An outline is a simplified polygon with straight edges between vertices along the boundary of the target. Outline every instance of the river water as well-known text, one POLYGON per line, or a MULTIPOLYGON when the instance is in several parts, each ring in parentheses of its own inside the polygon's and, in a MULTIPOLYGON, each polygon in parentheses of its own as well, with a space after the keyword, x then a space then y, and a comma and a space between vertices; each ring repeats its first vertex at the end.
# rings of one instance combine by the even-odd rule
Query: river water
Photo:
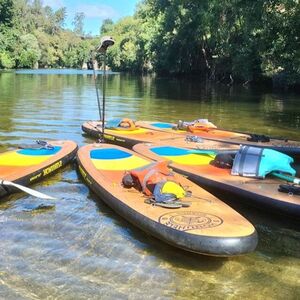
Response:
MULTIPOLYGON (((257 251, 247 255, 231 258, 217 258, 202 256, 179 250, 145 234, 117 215, 86 187, 79 176, 74 162, 60 172, 33 186, 37 190, 53 195, 59 200, 48 201, 36 199, 21 193, 9 196, 0 202, 0 299, 243 299, 300 299, 300 231, 299 224, 292 222, 285 217, 272 216, 265 212, 243 207, 236 208, 256 226, 259 236, 257 251), (49 204, 48 209, 36 209, 41 204, 49 204)), ((206 84, 196 81, 134 76, 109 73, 107 81, 106 116, 175 122, 179 120, 192 120, 200 117, 209 119, 219 127, 248 131, 300 140, 300 95, 265 92, 243 87, 232 87, 206 84)), ((68 70, 5 72, 0 74, 0 152, 11 149, 22 143, 30 143, 37 139, 73 139, 80 146, 94 141, 82 134, 81 125, 84 121, 99 118, 94 81, 91 72, 68 70)), ((97 86, 101 89, 102 75, 97 77, 97 86)))

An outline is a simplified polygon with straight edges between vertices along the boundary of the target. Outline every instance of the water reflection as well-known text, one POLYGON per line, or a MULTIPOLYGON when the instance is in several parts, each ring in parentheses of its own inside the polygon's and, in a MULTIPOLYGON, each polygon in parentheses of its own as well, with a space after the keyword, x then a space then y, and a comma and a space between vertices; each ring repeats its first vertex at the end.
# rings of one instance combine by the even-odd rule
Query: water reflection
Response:
MULTIPOLYGON (((300 271, 299 254, 300 241, 298 224, 243 206, 236 208, 256 225, 259 235, 259 243, 256 251, 248 255, 228 259, 200 256, 177 249, 145 234, 118 216, 84 185, 76 170, 76 166, 72 164, 59 173, 32 187, 58 198, 54 201, 44 202, 20 193, 8 197, 0 203, 1 248, 0 255, 0 299, 139 299, 143 298, 166 299, 238 299, 246 297, 250 299, 296 299, 300 293, 299 282, 300 271), (35 210, 42 204, 54 206, 50 209, 35 210)), ((264 93, 257 90, 206 84, 196 81, 159 78, 148 76, 138 78, 131 75, 110 74, 107 81, 107 116, 166 121, 189 120, 201 117, 209 118, 220 127, 253 131, 299 139, 300 97, 293 95, 264 93)), ((63 75, 0 73, 0 152, 35 139, 71 139, 82 145, 94 141, 82 134, 80 126, 86 120, 99 118, 94 82, 91 74, 73 74, 63 75)), ((96 77, 101 96, 102 74, 96 77)))

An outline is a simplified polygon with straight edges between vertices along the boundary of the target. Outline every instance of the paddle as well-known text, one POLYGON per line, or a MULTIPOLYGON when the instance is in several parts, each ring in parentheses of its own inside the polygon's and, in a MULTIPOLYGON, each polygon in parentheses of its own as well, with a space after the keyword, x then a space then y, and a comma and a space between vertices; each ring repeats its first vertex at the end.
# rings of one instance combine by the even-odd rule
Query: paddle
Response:
POLYGON ((106 52, 108 47, 113 46, 115 42, 114 41, 111 36, 105 36, 101 38, 100 45, 99 45, 96 50, 104 55, 103 68, 102 95, 102 140, 104 140, 105 120, 105 100, 106 80, 106 52))
POLYGON ((101 107, 99 93, 97 85, 97 80, 96 82, 97 77, 95 67, 95 63, 96 59, 94 53, 92 56, 93 72, 94 81, 96 93, 97 101, 98 105, 99 117, 101 121, 102 117, 101 112, 101 107))
POLYGON ((34 190, 29 188, 15 183, 10 181, 0 179, 0 186, 2 185, 15 187, 16 188, 26 193, 38 198, 45 199, 54 200, 57 198, 52 197, 40 192, 34 190))
MULTIPOLYGON (((249 132, 245 132, 237 130, 231 130, 224 128, 217 127, 215 128, 209 128, 210 130, 221 131, 226 131, 238 134, 245 135, 251 137, 252 135, 263 138, 264 139, 273 139, 280 140, 288 143, 289 139, 281 136, 268 136, 261 134, 256 134, 249 132)), ((235 139, 238 137, 229 137, 229 139, 235 139)), ((267 140, 265 140, 265 142, 270 142, 267 140)))
POLYGON ((271 175, 272 175, 279 178, 295 184, 300 184, 300 178, 299 178, 289 175, 281 174, 283 173, 272 172, 271 175))

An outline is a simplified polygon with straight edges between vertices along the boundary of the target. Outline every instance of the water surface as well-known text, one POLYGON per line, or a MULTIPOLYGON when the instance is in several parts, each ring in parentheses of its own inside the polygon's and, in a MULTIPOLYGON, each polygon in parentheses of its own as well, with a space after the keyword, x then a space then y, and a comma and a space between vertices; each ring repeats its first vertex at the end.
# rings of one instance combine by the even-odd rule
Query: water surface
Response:
MULTIPOLYGON (((242 299, 300 299, 300 239, 299 224, 290 222, 287 217, 277 217, 249 208, 237 207, 257 228, 259 235, 259 243, 255 253, 233 258, 216 258, 197 255, 176 249, 145 234, 118 216, 95 195, 88 190, 76 171, 76 165, 72 164, 57 174, 38 184, 34 188, 58 198, 54 201, 39 200, 20 193, 7 197, 0 202, 0 239, 1 243, 0 260, 0 299, 242 299), (41 204, 52 204, 48 209, 35 209, 41 204)), ((108 75, 106 117, 126 117, 138 119, 174 122, 199 118, 208 118, 219 127, 248 131, 276 136, 299 139, 300 117, 300 95, 264 92, 247 88, 212 85, 197 81, 132 76, 113 73, 108 75)), ((37 139, 73 139, 80 146, 94 141, 83 135, 80 127, 84 121, 99 118, 94 81, 91 72, 68 70, 52 71, 0 73, 0 151, 11 149, 22 143, 30 143, 37 139)), ((101 94, 101 75, 96 79, 101 94)))

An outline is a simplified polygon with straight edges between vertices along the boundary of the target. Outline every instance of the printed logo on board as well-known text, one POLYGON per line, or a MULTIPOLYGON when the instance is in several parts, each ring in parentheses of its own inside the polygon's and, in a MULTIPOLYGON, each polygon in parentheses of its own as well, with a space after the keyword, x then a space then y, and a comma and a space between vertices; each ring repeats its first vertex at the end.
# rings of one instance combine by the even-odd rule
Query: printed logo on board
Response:
POLYGON ((124 143, 126 142, 124 139, 116 138, 116 141, 124 143))
POLYGON ((201 212, 189 211, 183 212, 173 212, 167 213, 163 215, 158 219, 160 223, 177 230, 185 231, 210 228, 215 227, 222 225, 223 221, 220 217, 210 214, 201 212))
POLYGON ((104 139, 110 140, 113 141, 115 140, 115 137, 107 134, 104 134, 104 139))
POLYGON ((92 182, 87 175, 87 174, 81 166, 79 164, 79 170, 82 176, 86 181, 90 186, 92 183, 92 182))
POLYGON ((45 176, 53 172, 61 167, 62 167, 63 163, 62 165, 62 161, 59 161, 57 162, 52 165, 48 167, 43 170, 43 176, 45 176))
POLYGON ((38 173, 40 174, 35 175, 28 180, 31 182, 37 180, 42 176, 42 173, 38 173))

